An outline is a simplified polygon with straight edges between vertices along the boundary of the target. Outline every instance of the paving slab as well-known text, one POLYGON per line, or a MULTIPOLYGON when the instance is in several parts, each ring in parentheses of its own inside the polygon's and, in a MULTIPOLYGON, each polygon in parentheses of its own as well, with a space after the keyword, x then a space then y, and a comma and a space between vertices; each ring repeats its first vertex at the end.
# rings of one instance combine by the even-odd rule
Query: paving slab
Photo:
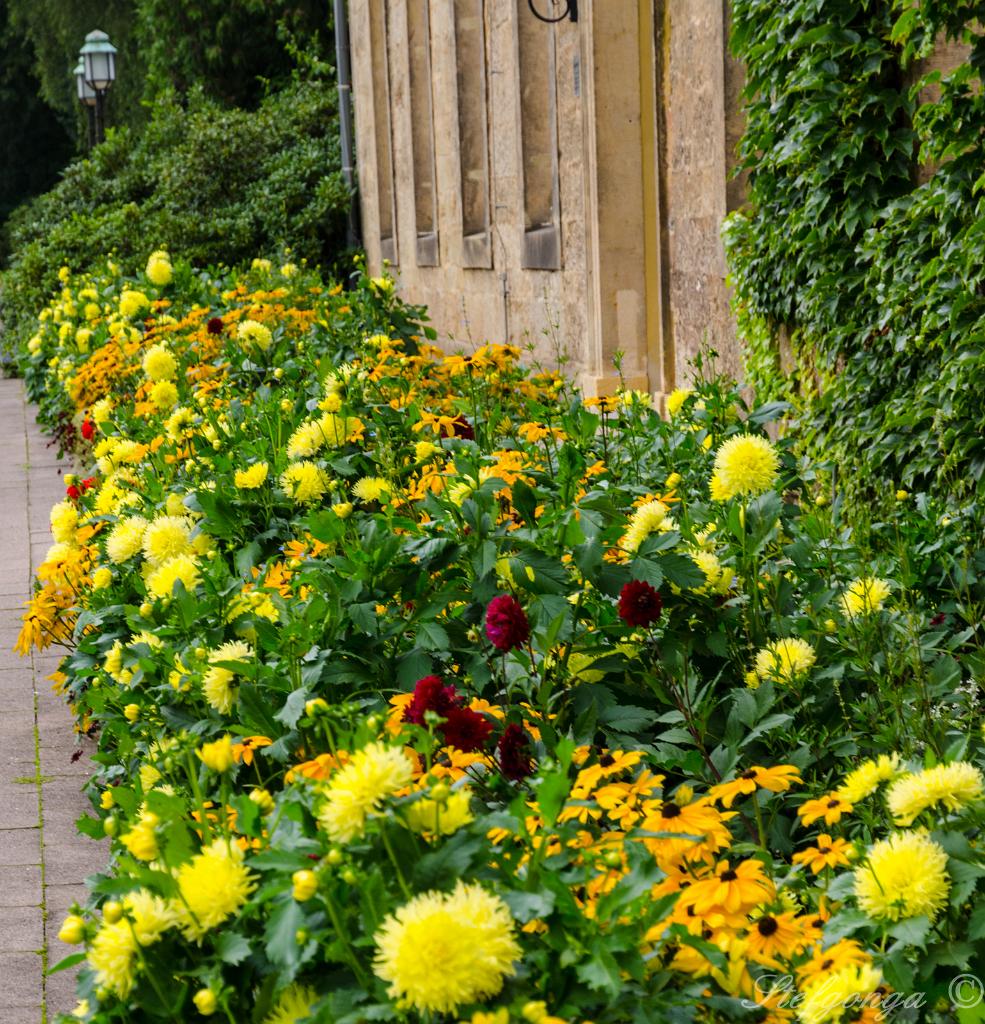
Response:
POLYGON ((0 426, 6 441, 0 453, 0 534, 5 542, 0 552, 0 908, 5 926, 0 932, 0 1024, 47 1024, 74 1007, 74 971, 69 970, 44 978, 42 964, 54 965, 73 951, 57 940, 57 932, 71 905, 88 900, 83 878, 103 868, 108 860, 105 845, 77 835, 74 822, 90 808, 81 790, 92 769, 88 758, 95 745, 76 736, 72 714, 47 678, 57 669, 62 649, 52 648, 23 659, 13 652, 25 604, 31 592, 31 573, 53 542, 49 528, 50 505, 64 497, 63 474, 70 469, 35 423, 35 410, 26 402, 20 380, 0 380, 0 426))

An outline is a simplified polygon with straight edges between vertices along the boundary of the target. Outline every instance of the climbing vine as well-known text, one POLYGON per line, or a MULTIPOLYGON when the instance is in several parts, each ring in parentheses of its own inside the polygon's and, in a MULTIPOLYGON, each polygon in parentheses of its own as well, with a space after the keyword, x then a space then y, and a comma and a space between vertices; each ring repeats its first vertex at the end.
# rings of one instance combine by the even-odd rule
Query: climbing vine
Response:
POLYGON ((757 388, 766 394, 794 390, 800 395, 809 444, 848 472, 846 482, 856 497, 938 485, 965 499, 985 485, 985 289, 985 201, 982 151, 985 110, 980 74, 985 58, 985 4, 952 0, 798 0, 780 5, 763 0, 734 0, 732 46, 747 68, 746 130, 740 151, 741 166, 749 173, 749 206, 726 221, 725 238, 737 305, 757 388), (949 74, 926 73, 925 60, 943 38, 968 43, 968 58, 949 74), (795 368, 784 374, 778 352, 786 338, 793 344, 795 368))

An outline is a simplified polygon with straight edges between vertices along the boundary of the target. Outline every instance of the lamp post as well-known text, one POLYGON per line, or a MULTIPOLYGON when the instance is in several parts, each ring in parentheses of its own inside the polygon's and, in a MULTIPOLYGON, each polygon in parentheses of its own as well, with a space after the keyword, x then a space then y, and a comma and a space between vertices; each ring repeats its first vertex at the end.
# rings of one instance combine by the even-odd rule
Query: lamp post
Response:
POLYGON ((93 119, 94 127, 92 133, 95 145, 101 143, 105 137, 105 95, 116 79, 115 59, 117 50, 111 43, 107 34, 99 30, 95 30, 87 34, 79 55, 83 73, 78 85, 80 99, 85 103, 89 102, 83 96, 83 85, 93 94, 92 104, 94 112, 93 119))
POLYGON ((74 71, 77 89, 77 95, 80 102, 86 109, 88 124, 88 147, 90 151, 95 144, 95 133, 96 129, 95 116, 95 108, 97 97, 95 90, 89 85, 85 78, 84 60, 80 57, 79 61, 74 71))

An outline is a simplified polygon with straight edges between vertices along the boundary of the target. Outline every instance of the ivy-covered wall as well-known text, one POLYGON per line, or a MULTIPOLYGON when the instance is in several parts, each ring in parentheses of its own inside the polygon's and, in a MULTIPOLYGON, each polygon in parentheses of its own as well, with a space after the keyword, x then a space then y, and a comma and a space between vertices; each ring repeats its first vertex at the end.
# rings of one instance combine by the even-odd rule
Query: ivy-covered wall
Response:
POLYGON ((985 105, 980 75, 985 58, 985 2, 946 0, 734 0, 732 48, 746 66, 746 130, 739 155, 749 180, 748 205, 726 222, 725 237, 741 330, 748 346, 748 368, 761 395, 799 397, 810 444, 840 468, 856 498, 941 486, 959 498, 972 498, 985 484, 985 105), (924 73, 945 45, 954 70, 924 73), (793 369, 781 356, 792 347, 793 369))

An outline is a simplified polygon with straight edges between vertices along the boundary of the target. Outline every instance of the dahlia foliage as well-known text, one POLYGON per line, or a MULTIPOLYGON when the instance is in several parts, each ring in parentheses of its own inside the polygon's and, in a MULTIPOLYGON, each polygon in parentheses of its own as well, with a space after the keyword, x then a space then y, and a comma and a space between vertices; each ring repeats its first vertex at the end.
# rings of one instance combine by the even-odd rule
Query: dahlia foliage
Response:
POLYGON ((638 391, 587 399, 557 374, 524 369, 518 349, 496 343, 449 356, 435 347, 421 311, 398 302, 390 279, 355 273, 347 290, 291 263, 210 277, 157 250, 138 276, 109 263, 99 276, 74 277, 67 268, 21 359, 29 390, 75 470, 51 516, 53 544, 38 572, 18 648, 62 653, 53 680, 98 748, 83 834, 107 842, 107 868, 60 929, 82 963, 75 1021, 134 1022, 215 1019, 269 1023, 462 1020, 480 1024, 710 1020, 876 1021, 904 998, 947 1020, 949 983, 983 963, 985 884, 978 839, 985 812, 980 698, 978 547, 963 512, 903 494, 861 532, 846 522, 826 467, 805 466, 764 430, 785 408, 749 409, 731 383, 702 377, 667 398, 665 420, 638 391))

